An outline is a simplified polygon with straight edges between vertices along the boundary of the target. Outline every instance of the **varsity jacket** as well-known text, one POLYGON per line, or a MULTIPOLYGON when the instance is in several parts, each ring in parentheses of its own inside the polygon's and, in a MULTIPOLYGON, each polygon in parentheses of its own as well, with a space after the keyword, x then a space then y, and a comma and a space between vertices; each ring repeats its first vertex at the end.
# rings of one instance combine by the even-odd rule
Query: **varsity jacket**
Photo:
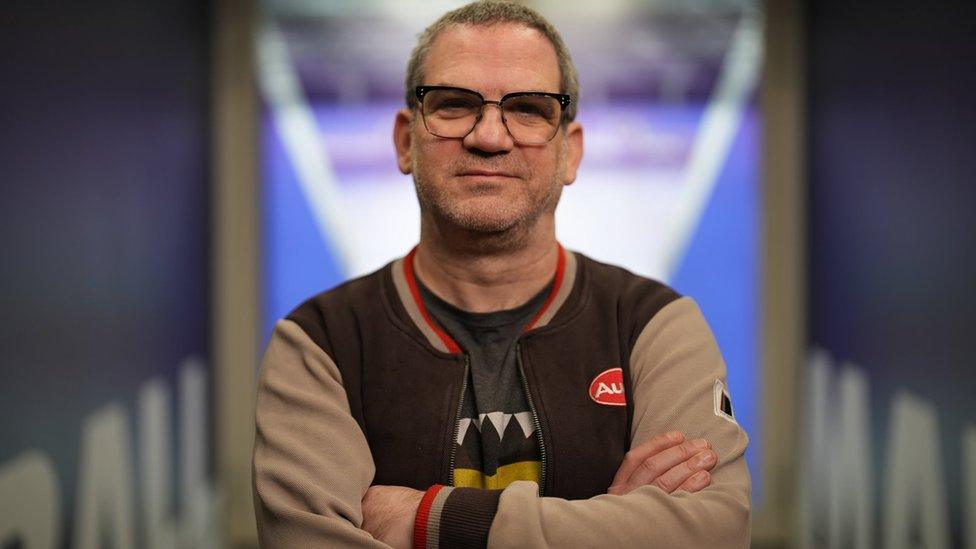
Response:
POLYGON ((425 309, 413 274, 413 252, 376 272, 313 297, 277 323, 264 357, 258 390, 253 475, 257 523, 262 547, 384 547, 362 529, 361 501, 370 484, 399 485, 426 491, 417 514, 413 544, 420 547, 710 547, 748 547, 749 538, 750 481, 743 455, 748 438, 732 416, 723 362, 711 332, 694 302, 663 285, 561 248, 551 293, 517 341, 518 365, 542 455, 541 484, 517 480, 502 491, 451 487, 456 431, 469 367, 466 355, 425 309), (709 487, 697 493, 667 493, 649 484, 622 496, 605 494, 628 449, 655 435, 671 430, 707 439, 718 456, 709 487))

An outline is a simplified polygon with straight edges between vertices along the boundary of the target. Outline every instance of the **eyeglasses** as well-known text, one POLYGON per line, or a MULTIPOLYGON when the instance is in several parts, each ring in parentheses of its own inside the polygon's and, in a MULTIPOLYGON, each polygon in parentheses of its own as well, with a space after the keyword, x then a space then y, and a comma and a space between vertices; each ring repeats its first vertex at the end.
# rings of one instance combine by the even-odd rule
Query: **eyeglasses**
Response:
POLYGON ((426 129, 435 136, 454 139, 466 137, 482 118, 485 104, 497 105, 501 109, 502 121, 515 142, 524 145, 541 145, 551 141, 558 131, 565 109, 571 103, 570 95, 544 92, 517 92, 507 94, 497 101, 487 100, 478 92, 462 88, 441 86, 417 86, 415 92, 426 129))

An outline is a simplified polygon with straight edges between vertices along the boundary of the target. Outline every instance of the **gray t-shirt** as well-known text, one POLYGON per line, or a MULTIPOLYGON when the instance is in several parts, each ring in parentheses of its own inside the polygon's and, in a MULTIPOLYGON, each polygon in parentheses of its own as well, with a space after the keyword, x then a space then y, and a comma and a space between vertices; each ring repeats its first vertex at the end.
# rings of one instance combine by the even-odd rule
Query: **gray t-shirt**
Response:
POLYGON ((513 309, 488 313, 474 313, 462 310, 442 300, 418 281, 421 295, 427 310, 470 357, 468 385, 464 396, 456 441, 455 485, 485 488, 503 488, 513 480, 539 480, 540 454, 533 419, 525 396, 516 358, 516 341, 524 327, 540 309, 551 289, 551 284, 521 306, 513 309))

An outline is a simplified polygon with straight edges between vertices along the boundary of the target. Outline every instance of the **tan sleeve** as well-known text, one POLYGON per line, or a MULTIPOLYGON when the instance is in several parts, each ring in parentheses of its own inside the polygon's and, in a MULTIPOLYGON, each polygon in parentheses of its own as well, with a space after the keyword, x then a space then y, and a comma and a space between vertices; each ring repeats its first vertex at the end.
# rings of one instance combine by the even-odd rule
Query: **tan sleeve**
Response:
POLYGON ((711 332, 693 299, 681 298, 662 309, 642 331, 632 351, 631 364, 634 410, 632 447, 659 433, 673 429, 682 430, 689 438, 702 437, 710 441, 719 457, 710 486, 701 492, 668 494, 654 486, 644 486, 624 495, 602 495, 586 500, 571 501, 557 498, 538 498, 536 483, 522 481, 514 483, 502 492, 488 540, 488 547, 670 547, 749 547, 750 479, 743 455, 747 442, 747 435, 738 425, 715 411, 714 396, 715 380, 725 383, 725 367, 711 332))
POLYGON ((339 371, 333 360, 292 321, 282 320, 277 323, 263 361, 256 403, 256 437, 253 458, 253 475, 255 506, 260 545, 270 548, 357 547, 388 547, 360 529, 363 520, 361 501, 374 476, 375 468, 365 437, 351 414, 339 371))

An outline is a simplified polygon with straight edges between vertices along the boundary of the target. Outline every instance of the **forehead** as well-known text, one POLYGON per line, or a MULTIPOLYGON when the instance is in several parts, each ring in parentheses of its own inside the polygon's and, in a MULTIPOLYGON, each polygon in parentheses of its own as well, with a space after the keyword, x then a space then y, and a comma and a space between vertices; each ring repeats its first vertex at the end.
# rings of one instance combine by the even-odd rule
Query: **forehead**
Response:
POLYGON ((473 89, 480 92, 487 98, 495 98, 514 91, 540 91, 559 92, 560 73, 555 49, 546 37, 536 30, 522 25, 505 23, 486 26, 458 25, 449 27, 440 32, 432 43, 424 65, 424 85, 450 85, 473 89))

